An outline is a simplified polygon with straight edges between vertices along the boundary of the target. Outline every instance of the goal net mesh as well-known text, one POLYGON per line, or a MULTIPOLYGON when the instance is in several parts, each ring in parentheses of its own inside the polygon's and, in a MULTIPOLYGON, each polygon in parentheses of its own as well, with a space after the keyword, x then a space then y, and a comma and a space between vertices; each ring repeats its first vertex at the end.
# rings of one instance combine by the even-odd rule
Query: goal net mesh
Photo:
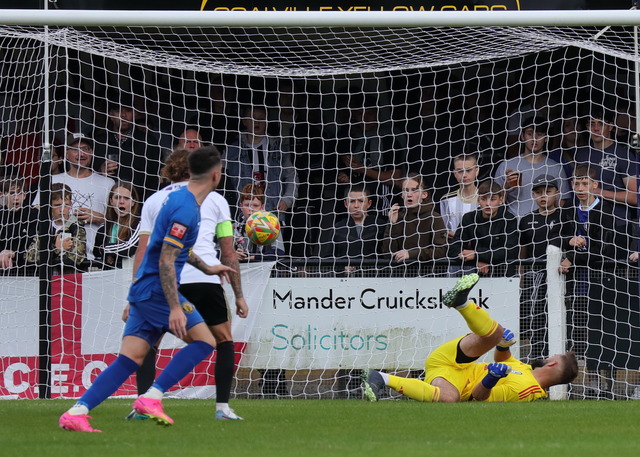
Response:
MULTIPOLYGON (((360 396, 358 374, 367 367, 414 377, 423 376, 425 358, 443 341, 469 332, 461 317, 437 304, 462 270, 477 268, 476 260, 460 263, 460 252, 483 244, 491 260, 473 298, 520 338, 515 353, 527 363, 549 355, 547 307, 544 239, 523 237, 527 213, 538 208, 531 192, 533 180, 547 174, 556 180, 566 209, 576 205, 570 185, 576 151, 593 141, 593 116, 607 124, 616 152, 592 165, 602 172, 602 189, 636 194, 635 103, 637 54, 632 27, 421 27, 401 28, 255 27, 0 27, 0 134, 2 141, 2 263, 0 273, 0 363, 6 376, 0 390, 3 397, 37 397, 38 369, 45 353, 50 356, 51 396, 77 397, 117 354, 122 326, 120 317, 131 275, 131 251, 114 247, 101 219, 82 220, 82 207, 104 215, 110 231, 118 225, 117 198, 108 195, 116 180, 133 182, 141 201, 163 186, 157 174, 187 129, 197 130, 203 141, 219 147, 225 161, 225 181, 220 191, 228 200, 234 220, 242 221, 241 185, 265 180, 266 209, 277 213, 283 226, 277 248, 257 248, 242 265, 243 286, 251 308, 250 319, 233 318, 238 364, 233 394, 240 396, 348 398, 360 396), (477 156, 477 183, 491 177, 502 186, 507 181, 504 161, 521 174, 505 202, 515 217, 510 223, 479 224, 463 247, 462 218, 456 173, 474 165, 477 156), (410 172, 423 176, 430 217, 444 225, 425 227, 411 219, 411 184, 402 184, 410 172), (60 179, 73 168, 68 149, 92 148, 94 178, 88 189, 60 179), (361 182, 371 197, 366 228, 349 227, 361 182), (55 182, 68 183, 72 192, 71 215, 55 215, 55 182), (49 248, 48 304, 43 304, 37 268, 49 248), (533 162, 526 158, 528 126, 543 150, 533 162), (45 143, 52 144, 51 175, 39 186, 49 167, 40 165, 45 143), (266 169, 260 169, 253 154, 261 144, 268 150, 266 169), (34 214, 29 207, 49 194, 52 203, 34 214), (45 323, 40 320, 43 305, 52 313, 45 323), (400 223, 389 223, 398 203, 400 223), (38 328, 51 326, 44 341, 38 328), (466 153, 464 162, 452 159, 466 153)), ((569 389, 570 398, 630 398, 640 396, 640 319, 637 260, 637 202, 616 202, 601 230, 589 231, 590 243, 606 246, 565 274, 566 340, 559 343, 579 356, 580 375, 569 389)), ((181 382, 176 394, 200 397, 212 396, 214 360, 200 365, 196 373, 181 382)), ((163 367, 181 344, 168 335, 159 348, 158 367, 163 367)), ((135 394, 134 377, 118 393, 135 394)), ((236 246, 243 249, 241 223, 236 246)), ((131 229, 121 244, 135 238, 131 229)), ((233 312, 234 295, 226 288, 233 312)))

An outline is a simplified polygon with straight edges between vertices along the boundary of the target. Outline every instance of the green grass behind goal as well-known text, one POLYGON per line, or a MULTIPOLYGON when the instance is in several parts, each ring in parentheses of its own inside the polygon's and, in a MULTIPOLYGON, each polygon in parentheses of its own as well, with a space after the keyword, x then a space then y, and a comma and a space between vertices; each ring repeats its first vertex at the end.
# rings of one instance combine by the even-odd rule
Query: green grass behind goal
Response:
POLYGON ((194 457, 199 456, 241 457, 326 456, 459 456, 476 455, 525 457, 581 456, 640 456, 640 403, 601 401, 539 402, 531 404, 464 403, 458 404, 422 404, 410 401, 382 401, 374 404, 353 400, 233 400, 232 405, 246 421, 214 421, 213 416, 213 401, 165 399, 165 410, 177 421, 173 427, 161 427, 149 421, 126 422, 123 418, 130 410, 131 400, 112 399, 92 411, 94 427, 103 430, 102 434, 83 434, 63 431, 57 427, 58 416, 72 404, 71 400, 34 400, 0 401, 0 456, 65 456, 97 456, 101 457, 150 456, 194 457))

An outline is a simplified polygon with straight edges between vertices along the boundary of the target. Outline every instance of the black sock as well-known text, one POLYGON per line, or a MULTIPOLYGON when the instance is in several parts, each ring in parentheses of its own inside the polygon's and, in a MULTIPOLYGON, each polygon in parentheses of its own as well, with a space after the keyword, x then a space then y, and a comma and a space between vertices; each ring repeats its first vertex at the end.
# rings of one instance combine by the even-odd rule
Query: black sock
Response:
POLYGON ((138 395, 142 395, 151 387, 154 382, 156 374, 156 348, 152 346, 141 365, 136 372, 136 379, 138 395))
POLYGON ((216 403, 228 403, 229 401, 234 369, 235 357, 234 345, 233 341, 227 341, 217 345, 216 350, 217 351, 216 358, 215 372, 216 386, 216 403))

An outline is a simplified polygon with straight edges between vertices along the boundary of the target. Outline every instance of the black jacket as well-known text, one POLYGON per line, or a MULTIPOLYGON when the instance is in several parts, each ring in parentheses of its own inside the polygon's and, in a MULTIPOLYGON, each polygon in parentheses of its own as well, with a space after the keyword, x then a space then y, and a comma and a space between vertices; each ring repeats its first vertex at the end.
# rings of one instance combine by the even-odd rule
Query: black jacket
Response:
POLYGON ((563 240, 566 256, 573 264, 598 268, 607 262, 616 259, 622 259, 626 260, 629 254, 627 247, 628 242, 625 234, 616 230, 612 206, 602 200, 588 212, 588 223, 581 223, 578 219, 578 207, 572 207, 568 209, 572 223, 563 230, 563 240), (570 238, 582 235, 587 241, 587 246, 580 248, 569 246, 570 238))
POLYGON ((370 213, 365 219, 363 226, 360 231, 356 226, 352 218, 348 216, 338 221, 333 229, 324 230, 321 239, 320 257, 325 258, 361 258, 373 256, 379 253, 379 245, 383 238, 386 223, 378 217, 370 213))
POLYGON ((456 258, 464 250, 475 250, 477 259, 473 261, 474 266, 477 262, 485 262, 493 268, 500 266, 506 267, 506 274, 511 275, 515 273, 515 262, 518 258, 518 223, 516 218, 504 205, 499 207, 498 212, 495 217, 488 219, 484 218, 480 209, 464 214, 461 223, 449 248, 449 257, 456 258))

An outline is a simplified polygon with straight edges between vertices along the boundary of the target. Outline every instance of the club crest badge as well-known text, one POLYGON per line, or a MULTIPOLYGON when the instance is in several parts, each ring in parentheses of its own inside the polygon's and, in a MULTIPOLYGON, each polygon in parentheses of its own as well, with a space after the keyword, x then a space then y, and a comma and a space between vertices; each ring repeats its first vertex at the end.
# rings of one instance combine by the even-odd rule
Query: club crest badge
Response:
POLYGON ((194 305, 189 302, 184 302, 181 304, 183 311, 187 314, 192 314, 195 309, 194 305))

